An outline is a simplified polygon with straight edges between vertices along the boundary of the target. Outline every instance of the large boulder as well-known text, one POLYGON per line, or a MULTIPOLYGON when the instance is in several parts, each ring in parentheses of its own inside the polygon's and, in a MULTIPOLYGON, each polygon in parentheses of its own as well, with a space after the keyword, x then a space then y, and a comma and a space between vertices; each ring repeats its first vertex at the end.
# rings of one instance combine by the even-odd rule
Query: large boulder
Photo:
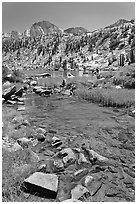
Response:
POLYGON ((6 100, 10 99, 12 95, 16 92, 16 86, 15 85, 11 87, 3 91, 5 92, 2 93, 2 97, 6 100))
POLYGON ((57 195, 58 185, 58 176, 54 174, 47 174, 40 172, 35 172, 35 173, 31 175, 31 176, 24 180, 24 183, 26 191, 32 194, 43 197, 47 198, 51 198, 55 199, 57 195))

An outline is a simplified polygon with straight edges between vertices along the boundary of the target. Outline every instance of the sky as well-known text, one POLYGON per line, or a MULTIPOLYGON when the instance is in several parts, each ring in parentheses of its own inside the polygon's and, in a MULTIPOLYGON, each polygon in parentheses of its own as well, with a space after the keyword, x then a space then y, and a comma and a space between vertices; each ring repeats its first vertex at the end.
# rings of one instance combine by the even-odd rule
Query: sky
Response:
POLYGON ((50 22, 64 30, 71 27, 83 27, 90 31, 95 31, 93 30, 99 29, 114 23, 118 20, 122 18, 123 19, 131 20, 131 19, 135 18, 135 2, 2 2, 2 32, 10 32, 13 30, 15 30, 22 33, 23 32, 31 27, 33 23, 45 20, 50 22))

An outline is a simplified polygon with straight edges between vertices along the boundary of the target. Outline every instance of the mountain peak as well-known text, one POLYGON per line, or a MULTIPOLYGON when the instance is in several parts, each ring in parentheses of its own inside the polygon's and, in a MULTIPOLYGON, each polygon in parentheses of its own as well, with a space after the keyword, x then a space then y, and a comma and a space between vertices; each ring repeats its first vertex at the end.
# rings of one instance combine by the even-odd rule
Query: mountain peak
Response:
POLYGON ((69 33, 75 34, 82 33, 80 34, 85 33, 90 32, 88 30, 82 27, 71 27, 73 28, 69 28, 65 30, 64 31, 64 32, 69 33))
POLYGON ((30 35, 34 37, 37 37, 43 35, 41 34, 56 33, 61 33, 62 31, 56 26, 48 21, 44 20, 43 21, 39 21, 39 22, 33 24, 30 29, 30 35))

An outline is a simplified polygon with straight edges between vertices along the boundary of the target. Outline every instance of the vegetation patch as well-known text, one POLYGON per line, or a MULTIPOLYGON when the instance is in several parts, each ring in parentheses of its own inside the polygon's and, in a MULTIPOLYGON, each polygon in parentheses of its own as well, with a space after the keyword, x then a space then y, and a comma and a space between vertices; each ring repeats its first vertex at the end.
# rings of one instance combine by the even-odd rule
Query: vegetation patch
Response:
POLYGON ((127 89, 123 89, 109 88, 111 89, 98 88, 90 90, 83 88, 84 89, 79 89, 76 91, 76 95, 81 99, 82 99, 95 103, 100 103, 104 106, 110 107, 108 106, 117 107, 125 107, 127 108, 135 105, 135 95, 134 90, 132 91, 127 89))

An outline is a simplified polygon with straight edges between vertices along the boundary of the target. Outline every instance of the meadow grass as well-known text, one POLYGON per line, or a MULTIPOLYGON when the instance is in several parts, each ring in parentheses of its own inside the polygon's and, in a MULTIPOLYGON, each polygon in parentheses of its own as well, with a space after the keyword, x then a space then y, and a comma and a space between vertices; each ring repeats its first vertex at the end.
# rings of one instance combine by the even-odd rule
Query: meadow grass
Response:
POLYGON ((104 106, 110 107, 108 106, 117 107, 124 107, 129 108, 127 107, 135 106, 135 91, 133 90, 123 89, 109 88, 111 89, 97 88, 90 90, 88 90, 84 88, 83 89, 79 89, 76 91, 76 95, 77 95, 79 99, 83 99, 94 103, 100 103, 104 106))

